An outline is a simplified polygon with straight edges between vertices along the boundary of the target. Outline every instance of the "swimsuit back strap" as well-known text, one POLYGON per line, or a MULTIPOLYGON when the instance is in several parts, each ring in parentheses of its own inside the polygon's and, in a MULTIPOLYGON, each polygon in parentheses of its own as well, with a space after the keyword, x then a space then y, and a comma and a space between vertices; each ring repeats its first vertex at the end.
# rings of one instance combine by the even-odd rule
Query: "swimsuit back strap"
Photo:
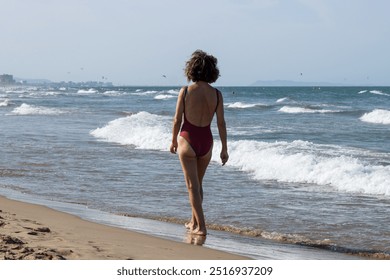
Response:
POLYGON ((188 87, 186 86, 184 91, 183 100, 183 112, 185 112, 185 100, 187 92, 188 87))

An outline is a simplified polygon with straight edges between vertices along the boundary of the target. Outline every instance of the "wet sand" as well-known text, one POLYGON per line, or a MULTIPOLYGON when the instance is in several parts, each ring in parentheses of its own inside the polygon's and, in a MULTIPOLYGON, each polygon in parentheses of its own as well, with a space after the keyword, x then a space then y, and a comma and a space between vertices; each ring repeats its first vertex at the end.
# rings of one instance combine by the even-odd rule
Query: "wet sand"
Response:
POLYGON ((246 257, 204 247, 164 239, 123 229, 91 222, 82 219, 75 216, 54 210, 47 207, 8 199, 0 196, 0 259, 7 259, 11 260, 28 259, 34 260, 38 259, 59 260, 63 259, 80 260, 125 260, 129 259, 140 260, 185 260, 194 259, 201 260, 210 259, 214 260, 227 259, 233 260, 246 259, 246 257))
POLYGON ((264 239, 246 240, 246 237, 233 235, 225 236, 229 233, 210 230, 205 245, 201 246, 194 245, 199 243, 199 237, 186 235, 184 227, 176 224, 110 215, 103 220, 89 221, 88 215, 81 215, 82 218, 72 214, 68 214, 66 209, 59 208, 60 211, 41 205, 41 201, 35 204, 10 199, 0 196, 0 259, 23 260, 51 259, 58 260, 66 259, 73 260, 189 260, 239 260, 246 259, 279 260, 334 260, 367 259, 362 256, 356 256, 315 248, 283 243, 264 239))

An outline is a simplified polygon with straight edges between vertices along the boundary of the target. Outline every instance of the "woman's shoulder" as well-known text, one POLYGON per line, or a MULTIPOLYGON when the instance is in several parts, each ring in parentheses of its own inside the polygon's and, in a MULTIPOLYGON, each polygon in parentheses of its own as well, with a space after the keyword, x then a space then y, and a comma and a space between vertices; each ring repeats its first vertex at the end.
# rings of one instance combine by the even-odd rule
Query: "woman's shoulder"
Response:
POLYGON ((180 88, 179 92, 178 96, 179 94, 179 97, 186 94, 188 90, 188 86, 184 86, 180 88))

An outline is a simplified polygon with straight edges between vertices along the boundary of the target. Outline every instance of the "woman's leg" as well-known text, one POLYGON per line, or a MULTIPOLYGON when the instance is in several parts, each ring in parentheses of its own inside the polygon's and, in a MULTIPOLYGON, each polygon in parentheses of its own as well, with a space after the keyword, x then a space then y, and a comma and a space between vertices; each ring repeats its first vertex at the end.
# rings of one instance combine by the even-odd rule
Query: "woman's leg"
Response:
MULTIPOLYGON (((201 203, 203 203, 203 179, 212 156, 212 149, 210 149, 209 153, 202 157, 197 159, 197 166, 199 185, 199 191, 201 199, 201 203)), ((194 213, 192 213, 191 221, 185 224, 186 228, 192 231, 194 231, 197 227, 194 216, 194 213)))
POLYGON ((200 193, 202 201, 203 203, 203 179, 212 156, 212 147, 211 147, 208 153, 205 155, 199 158, 198 159, 197 165, 198 173, 198 177, 200 185, 200 193))
MULTIPOLYGON (((188 225, 194 234, 206 235, 206 229, 204 215, 202 205, 201 185, 199 180, 198 167, 198 160, 195 153, 191 147, 185 139, 179 136, 179 149, 178 147, 180 161, 181 163, 185 179, 189 195, 189 198, 192 209, 192 225, 188 225)), ((204 174, 204 170, 203 173, 202 178, 204 174)))

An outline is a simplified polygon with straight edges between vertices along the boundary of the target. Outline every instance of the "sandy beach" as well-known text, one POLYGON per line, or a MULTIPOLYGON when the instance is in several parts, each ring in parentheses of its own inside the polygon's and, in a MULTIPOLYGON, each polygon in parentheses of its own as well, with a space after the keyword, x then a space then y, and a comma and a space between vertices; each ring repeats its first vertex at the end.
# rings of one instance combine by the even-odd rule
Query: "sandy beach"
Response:
MULTIPOLYGON (((29 203, 0 196, 0 259, 17 260, 126 260, 246 260, 252 259, 271 260, 339 260, 364 259, 366 257, 334 252, 317 248, 289 244, 267 240, 258 240, 258 245, 242 242, 235 243, 226 239, 225 235, 211 229, 205 245, 200 246, 191 241, 178 238, 185 231, 184 227, 169 223, 151 222, 155 226, 150 227, 150 223, 143 223, 147 230, 140 232, 136 229, 140 226, 136 224, 130 230, 122 225, 114 223, 108 225, 104 222, 89 221, 89 218, 83 218, 44 206, 39 202, 29 203), (151 230, 157 230, 161 225, 160 234, 153 235, 151 230), (172 239, 165 238, 169 236, 177 236, 172 239)), ((138 222, 130 219, 134 223, 138 222)))
POLYGON ((152 260, 193 259, 202 260, 206 259, 219 260, 231 260, 246 259, 245 257, 203 247, 163 239, 127 230, 86 221, 75 216, 54 210, 43 206, 11 200, 0 196, 0 259, 7 259, 11 260, 28 259, 35 260, 39 259, 56 260, 62 259, 79 260, 125 260, 129 259, 140 260, 152 260))
MULTIPOLYGON (((134 273, 134 269, 144 269, 141 271, 155 271, 155 260, 167 260, 158 262, 158 268, 166 274, 169 268, 176 271, 189 270, 189 262, 179 262, 175 260, 199 260, 191 264, 191 271, 199 270, 207 277, 208 262, 227 265, 234 265, 241 260, 240 265, 252 266, 256 263, 242 256, 208 248, 164 239, 119 228, 104 225, 84 220, 76 216, 61 212, 44 206, 17 201, 0 196, 0 260, 16 260, 9 262, 5 262, 2 268, 2 274, 18 278, 26 276, 42 279, 52 279, 60 273, 69 277, 84 278, 107 279, 107 275, 114 277, 124 274, 119 273, 134 273), (17 260, 91 260, 84 263, 72 261, 66 262, 50 262, 49 270, 46 262, 15 261, 17 260), (120 265, 114 260, 135 260, 136 267, 120 265), (151 260, 152 266, 147 265, 143 260, 151 260), (102 262, 96 263, 100 260, 113 260, 114 262, 102 262), (176 261, 174 267, 170 261, 176 261), (210 260, 205 263, 201 261, 210 260)), ((274 243, 264 243, 264 258, 269 260, 294 256, 299 259, 358 259, 354 257, 311 249, 293 247, 274 243)), ((327 263, 337 267, 339 276, 340 271, 346 275, 360 276, 368 272, 372 275, 372 271, 378 275, 382 275, 388 270, 385 262, 366 262, 359 266, 360 270, 356 270, 355 262, 327 263), (365 269, 367 264, 375 265, 374 269, 365 269)), ((286 262, 268 263, 268 267, 279 272, 278 279, 297 276, 302 279, 310 279, 316 273, 314 269, 308 269, 306 262, 295 262, 292 267, 286 262)), ((315 263, 319 269, 324 263, 315 263)), ((333 275, 334 269, 325 271, 333 275)), ((227 277, 223 275, 219 278, 214 275, 213 279, 227 277)), ((139 276, 132 276, 134 279, 139 276)))

